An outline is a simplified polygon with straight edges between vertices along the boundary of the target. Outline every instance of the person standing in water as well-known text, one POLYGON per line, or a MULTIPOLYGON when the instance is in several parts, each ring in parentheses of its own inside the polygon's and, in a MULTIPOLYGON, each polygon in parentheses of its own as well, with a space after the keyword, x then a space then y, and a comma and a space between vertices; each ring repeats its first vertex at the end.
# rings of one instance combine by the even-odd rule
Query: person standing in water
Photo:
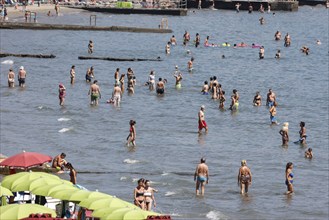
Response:
POLYGON ((288 195, 293 193, 294 192, 293 185, 293 178, 294 176, 292 172, 293 167, 293 163, 292 162, 288 162, 286 166, 285 177, 286 178, 285 183, 287 187, 287 191, 286 194, 288 195))
POLYGON ((94 45, 92 40, 90 40, 88 46, 88 53, 91 54, 92 54, 94 49, 94 45))
POLYGON ((130 120, 129 125, 130 123, 130 128, 128 137, 127 138, 127 146, 129 147, 131 144, 134 148, 136 145, 135 141, 136 137, 136 132, 135 127, 136 121, 132 120, 130 120))
POLYGON ((260 92, 257 91, 255 97, 254 95, 253 104, 255 106, 261 106, 262 97, 260 96, 260 92))
POLYGON ((241 167, 239 168, 238 179, 238 184, 240 187, 240 193, 243 194, 247 194, 248 192, 249 185, 251 185, 252 181, 252 175, 250 170, 247 166, 247 164, 246 160, 242 160, 241 163, 241 167))
POLYGON ((291 38, 289 34, 288 33, 285 35, 284 42, 285 40, 284 45, 284 47, 289 47, 291 44, 291 38))
POLYGON ((259 52, 259 59, 264 59, 265 51, 264 46, 261 46, 259 52))
POLYGON ((112 98, 114 105, 119 106, 121 101, 122 93, 122 91, 120 87, 119 88, 119 84, 116 83, 114 87, 113 93, 112 94, 112 98))
POLYGON ((278 49, 275 55, 275 58, 278 59, 280 59, 281 55, 281 51, 279 50, 278 49))
POLYGON ((229 109, 232 111, 237 111, 239 106, 239 95, 237 90, 235 89, 234 88, 233 93, 231 96, 231 104, 229 109))
POLYGON ((14 88, 15 86, 15 72, 14 74, 13 69, 9 69, 8 78, 8 87, 14 88))
POLYGON ((182 78, 183 80, 182 74, 179 70, 178 72, 178 67, 176 64, 175 70, 176 68, 174 75, 173 75, 175 78, 176 79, 175 86, 176 89, 180 89, 181 88, 181 84, 182 78))
POLYGON ((199 33, 196 33, 195 43, 195 47, 198 47, 200 45, 200 41, 201 41, 199 33))
POLYGON ((68 162, 66 165, 66 169, 67 168, 69 169, 70 181, 72 184, 76 185, 77 183, 77 173, 72 164, 68 162))
POLYGON ((121 74, 121 76, 119 80, 120 84, 121 91, 123 94, 124 90, 124 84, 125 74, 121 74))
POLYGON ((165 50, 165 52, 168 56, 170 53, 170 48, 171 42, 168 42, 166 45, 165 50))
POLYGON ((185 46, 189 43, 190 39, 190 35, 186 30, 183 36, 183 45, 185 46))
POLYGON ((196 181, 196 195, 200 195, 199 190, 201 184, 201 195, 204 195, 205 189, 205 185, 209 183, 209 169, 207 165, 206 164, 206 158, 202 157, 204 158, 201 158, 200 163, 197 165, 194 176, 194 181, 196 181))
POLYGON ((239 13, 241 4, 238 2, 239 3, 235 4, 236 12, 239 13))
POLYGON ((152 92, 155 88, 155 74, 153 70, 150 72, 148 84, 150 92, 151 90, 152 92))
POLYGON ((159 96, 160 95, 164 94, 165 90, 165 84, 162 79, 163 78, 159 78, 159 81, 156 86, 156 92, 159 96))
POLYGON ((72 65, 70 72, 70 79, 71 79, 70 83, 73 85, 75 81, 75 65, 72 65))
POLYGON ((278 124, 276 117, 277 111, 276 112, 277 102, 274 102, 273 106, 271 106, 270 110, 269 108, 270 116, 270 120, 272 125, 277 124, 278 124))
POLYGON ((279 133, 282 137, 282 146, 288 146, 289 139, 288 128, 289 124, 290 123, 286 122, 282 124, 284 125, 283 126, 282 128, 279 132, 279 133))
POLYGON ((91 99, 91 103, 89 104, 94 105, 98 105, 98 101, 101 97, 100 87, 97 84, 98 81, 96 80, 95 79, 92 85, 91 85, 89 90, 88 95, 90 95, 91 99))
POLYGON ((65 86, 61 83, 60 85, 59 83, 59 105, 62 106, 64 105, 65 98, 66 94, 66 90, 65 86))
POLYGON ((208 132, 208 128, 207 124, 205 120, 205 114, 204 116, 205 107, 206 106, 202 105, 198 114, 198 125, 199 123, 198 127, 199 129, 198 133, 200 134, 202 131, 202 129, 205 129, 205 132, 208 132))
POLYGON ((89 67, 86 73, 86 77, 85 75, 86 82, 89 82, 89 84, 94 76, 94 69, 92 65, 90 68, 89 67))
POLYGON ((301 121, 300 124, 300 129, 299 133, 300 137, 299 142, 301 144, 306 144, 306 140, 307 136, 306 133, 305 122, 301 121))
POLYGON ((305 150, 305 158, 312 159, 313 157, 313 155, 312 148, 308 148, 306 152, 305 150))
POLYGON ((25 82, 27 73, 25 72, 27 71, 25 71, 23 66, 21 66, 19 70, 18 75, 19 86, 21 87, 25 87, 25 82))
POLYGON ((189 62, 188 60, 188 71, 191 72, 192 72, 193 68, 193 63, 194 59, 193 56, 190 60, 189 62))
POLYGON ((281 39, 281 35, 280 31, 277 31, 274 36, 276 41, 282 40, 281 39))
POLYGON ((118 68, 117 68, 114 74, 115 84, 118 84, 118 86, 120 82, 119 81, 120 71, 119 73, 120 69, 118 68))
POLYGON ((176 39, 174 35, 172 35, 172 38, 171 36, 170 41, 171 45, 177 45, 177 43, 176 39))
POLYGON ((276 96, 274 92, 271 90, 273 89, 269 89, 269 93, 268 91, 267 96, 266 104, 268 107, 272 107, 274 103, 276 100, 276 96))

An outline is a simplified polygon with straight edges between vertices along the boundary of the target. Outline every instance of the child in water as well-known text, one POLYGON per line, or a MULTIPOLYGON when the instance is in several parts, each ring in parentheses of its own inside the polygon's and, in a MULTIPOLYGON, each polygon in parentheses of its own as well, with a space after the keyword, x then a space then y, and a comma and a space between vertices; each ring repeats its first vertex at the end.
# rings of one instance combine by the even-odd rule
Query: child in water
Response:
POLYGON ((308 148, 307 152, 306 150, 305 153, 305 158, 312 159, 313 157, 313 155, 312 148, 308 148))

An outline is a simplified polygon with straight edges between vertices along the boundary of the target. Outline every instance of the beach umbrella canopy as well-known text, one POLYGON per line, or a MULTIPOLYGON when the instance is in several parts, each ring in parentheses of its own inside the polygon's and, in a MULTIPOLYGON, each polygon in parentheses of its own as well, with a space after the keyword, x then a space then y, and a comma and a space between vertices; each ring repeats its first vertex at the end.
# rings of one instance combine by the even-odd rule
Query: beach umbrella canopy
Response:
POLYGON ((50 194, 51 197, 56 198, 63 200, 79 202, 86 199, 93 198, 107 198, 111 197, 110 195, 103 193, 95 191, 80 190, 78 191, 73 191, 70 193, 66 193, 66 194, 60 191, 56 191, 50 194))
POLYGON ((40 213, 45 214, 51 214, 51 216, 55 218, 57 216, 56 215, 55 211, 44 206, 39 205, 35 204, 12 204, 0 207, 0 219, 21 219, 29 217, 30 214, 36 214, 40 213))
POLYGON ((83 200, 79 203, 79 206, 86 208, 90 210, 95 210, 106 207, 111 208, 124 208, 126 207, 135 208, 136 206, 123 200, 114 197, 111 197, 107 198, 91 198, 83 200))
POLYGON ((61 189, 54 191, 50 192, 52 193, 49 193, 48 197, 49 195, 50 197, 62 200, 71 201, 77 202, 78 201, 68 199, 68 197, 74 193, 81 191, 81 189, 79 189, 75 187, 71 189, 61 190, 61 189))
POLYGON ((13 193, 8 189, 0 185, 0 197, 5 196, 13 196, 13 193))
POLYGON ((11 189, 13 192, 22 191, 31 191, 31 189, 32 189, 47 185, 53 185, 58 184, 56 185, 64 184, 73 185, 71 182, 66 180, 54 178, 40 177, 39 178, 28 181, 22 182, 18 184, 14 184, 11 189))
POLYGON ((0 163, 0 166, 14 167, 19 168, 27 168, 44 164, 46 162, 50 162, 52 161, 52 157, 42 154, 34 152, 27 152, 23 151, 23 152, 7 158, 0 163))
POLYGON ((33 172, 29 171, 31 172, 23 172, 11 175, 5 177, 2 182, 1 185, 11 190, 15 185, 26 182, 43 177, 55 179, 59 179, 59 177, 55 175, 50 174, 43 172, 33 172))
POLYGON ((105 216, 103 216, 99 219, 104 220, 114 220, 112 219, 121 220, 144 220, 148 217, 146 216, 159 216, 159 214, 153 212, 147 211, 145 211, 139 208, 121 208, 123 209, 118 209, 114 211, 110 214, 105 216))
POLYGON ((65 184, 67 183, 61 183, 63 184, 58 184, 46 185, 39 187, 31 188, 31 190, 30 190, 33 194, 43 196, 50 196, 51 193, 55 191, 62 190, 62 191, 74 189, 79 190, 78 188, 73 185, 65 184))

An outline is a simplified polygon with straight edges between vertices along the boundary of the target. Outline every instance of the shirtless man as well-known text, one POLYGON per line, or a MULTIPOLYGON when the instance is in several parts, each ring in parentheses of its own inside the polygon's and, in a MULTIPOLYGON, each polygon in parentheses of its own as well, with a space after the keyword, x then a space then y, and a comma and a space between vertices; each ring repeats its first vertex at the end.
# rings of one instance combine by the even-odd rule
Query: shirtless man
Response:
POLYGON ((207 124, 205 120, 204 109, 205 111, 205 107, 206 106, 202 105, 198 114, 198 122, 199 126, 198 127, 199 129, 198 133, 200 134, 203 128, 204 128, 206 132, 208 132, 208 128, 207 124))
POLYGON ((198 47, 200 45, 200 41, 201 41, 199 33, 196 33, 195 43, 195 47, 198 47))
POLYGON ((269 111, 270 112, 270 116, 271 124, 273 125, 277 125, 278 123, 276 117, 277 112, 276 110, 277 104, 274 100, 274 102, 269 111))
POLYGON ((246 160, 242 160, 241 162, 241 166, 239 170, 238 177, 238 184, 240 187, 240 193, 242 194, 244 194, 248 193, 248 188, 250 184, 251 186, 252 179, 252 175, 250 170, 247 166, 246 160))
POLYGON ((171 45, 177 45, 177 43, 176 39, 174 35, 172 35, 172 38, 171 36, 170 41, 171 45))
POLYGON ((269 92, 267 94, 267 99, 266 104, 268 107, 272 107, 274 103, 276 100, 276 96, 274 92, 273 93, 272 89, 269 89, 269 92))
POLYGON ((12 88, 16 85, 14 84, 15 82, 15 74, 12 69, 10 69, 8 75, 8 87, 12 87, 12 88))
POLYGON ((194 176, 194 181, 196 181, 196 195, 199 195, 199 189, 201 183, 201 195, 204 195, 205 188, 205 184, 208 184, 209 180, 209 170, 207 165, 205 164, 206 160, 205 158, 201 158, 200 164, 197 165, 196 170, 194 176))
POLYGON ((190 35, 186 30, 183 37, 183 44, 185 47, 190 40, 190 35))
POLYGON ((285 36, 284 41, 285 41, 284 45, 285 47, 289 47, 291 43, 291 38, 289 34, 287 33, 285 36))
POLYGON ((71 84, 73 85, 75 80, 75 67, 73 64, 70 71, 71 84))
POLYGON ((90 87, 90 91, 89 89, 88 95, 92 96, 91 97, 91 103, 89 104, 94 105, 98 105, 98 99, 102 98, 101 97, 101 94, 99 86, 95 83, 99 82, 96 80, 95 79, 93 83, 90 87))
POLYGON ((203 87, 201 91, 203 95, 208 95, 209 93, 209 88, 208 81, 205 81, 203 87))
POLYGON ((162 78, 159 78, 159 81, 156 86, 156 91, 158 95, 160 95, 164 94, 165 89, 165 85, 163 81, 162 82, 162 78))
POLYGON ((120 83, 119 80, 120 72, 119 74, 120 69, 118 68, 117 67, 115 74, 114 73, 115 84, 119 84, 120 83))
POLYGON ((122 93, 122 91, 120 87, 119 88, 119 84, 115 84, 114 89, 112 94, 112 98, 114 105, 119 106, 121 101, 122 93))
POLYGON ((19 86, 21 87, 25 87, 25 80, 27 73, 26 75, 26 71, 25 71, 23 66, 21 66, 19 70, 18 75, 19 86))
POLYGON ((59 172, 59 170, 64 170, 64 168, 66 164, 67 163, 65 159, 66 155, 65 153, 61 153, 61 154, 56 156, 53 160, 52 164, 52 168, 56 168, 59 172))

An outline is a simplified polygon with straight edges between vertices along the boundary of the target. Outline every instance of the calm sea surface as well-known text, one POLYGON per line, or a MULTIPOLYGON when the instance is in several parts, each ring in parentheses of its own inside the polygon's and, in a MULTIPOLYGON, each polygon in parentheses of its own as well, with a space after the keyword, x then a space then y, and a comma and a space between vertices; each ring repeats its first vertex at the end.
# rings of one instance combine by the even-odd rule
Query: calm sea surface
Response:
MULTIPOLYGON (((25 89, 7 87, 7 75, 10 65, 1 64, 1 80, 0 84, 1 102, 1 153, 10 156, 23 150, 39 152, 54 156, 62 152, 68 154, 67 159, 78 171, 78 183, 91 190, 99 190, 129 201, 133 201, 133 190, 139 178, 149 179, 159 191, 156 195, 157 205, 154 211, 171 214, 176 219, 328 219, 328 187, 328 86, 328 10, 323 7, 307 7, 300 7, 298 12, 276 12, 276 15, 218 10, 214 11, 204 10, 189 13, 186 17, 166 17, 180 45, 172 47, 170 57, 164 54, 165 44, 173 34, 147 34, 141 33, 8 30, 1 30, 1 50, 14 53, 55 54, 56 59, 2 58, 0 61, 12 60, 16 75, 20 66, 24 66, 28 75, 25 89), (204 81, 216 74, 226 93, 228 108, 231 91, 236 88, 240 94, 240 107, 237 113, 219 110, 217 101, 199 94, 204 81), (281 147, 280 126, 270 126, 268 109, 264 105, 258 108, 251 105, 255 91, 260 91, 264 101, 269 87, 277 94, 278 105, 278 122, 289 121, 290 142, 289 147, 281 147), (117 108, 105 103, 110 97, 114 82, 113 74, 118 66, 123 74, 131 66, 137 77, 136 93, 130 96, 124 93, 121 107, 117 108), (182 36, 185 30, 189 31, 193 40, 196 33, 200 33, 202 42, 208 34, 212 43, 257 43, 265 46, 265 60, 258 60, 258 49, 246 48, 198 48, 182 46, 182 36), (196 166, 202 156, 206 156, 211 174, 205 197, 196 197, 193 175, 196 166), (86 56, 89 39, 94 40, 95 48, 94 56, 154 58, 161 56, 163 62, 116 62, 89 60, 78 60, 78 56, 86 56), (89 86, 84 80, 86 69, 93 65, 102 93, 99 107, 90 107, 88 94, 89 86), (253 174, 253 183, 248 197, 241 196, 236 182, 241 159, 246 159, 253 174), (168 79, 166 95, 159 97, 142 84, 147 81, 150 70, 155 70, 157 76, 168 79), (312 147, 315 156, 311 161, 304 158, 305 147, 293 144, 299 137, 299 121, 306 121, 308 147, 312 147), (294 180, 295 194, 291 197, 285 196, 285 164, 290 161, 294 163, 294 180), (201 104, 206 106, 206 118, 209 128, 208 134, 197 135, 197 114, 201 104), (137 120, 137 147, 133 149, 125 148, 125 140, 129 132, 129 119, 137 120), (287 32, 291 35, 292 45, 288 48, 283 48, 283 41, 274 42, 274 34, 278 29, 284 36, 287 32), (173 72, 177 64, 184 76, 181 90, 175 90, 173 72), (68 89, 64 108, 58 105, 58 85, 61 81, 68 89), (76 65, 77 80, 73 87, 69 83, 69 72, 71 65, 76 65), (191 56, 185 53, 188 48, 195 59, 193 73, 187 73, 187 63, 191 56), (310 55, 306 56, 298 50, 304 45, 310 47, 310 55), (273 59, 277 49, 281 49, 282 60, 273 59), (261 26, 258 21, 262 15, 267 23, 261 26), (317 38, 322 41, 322 45, 316 45, 317 38)), ((162 16, 97 14, 97 25, 118 25, 156 28, 161 21, 162 16)), ((38 14, 38 23, 64 23, 89 25, 90 12, 78 12, 51 18, 38 14)), ((68 179, 68 173, 61 176, 68 179)))

